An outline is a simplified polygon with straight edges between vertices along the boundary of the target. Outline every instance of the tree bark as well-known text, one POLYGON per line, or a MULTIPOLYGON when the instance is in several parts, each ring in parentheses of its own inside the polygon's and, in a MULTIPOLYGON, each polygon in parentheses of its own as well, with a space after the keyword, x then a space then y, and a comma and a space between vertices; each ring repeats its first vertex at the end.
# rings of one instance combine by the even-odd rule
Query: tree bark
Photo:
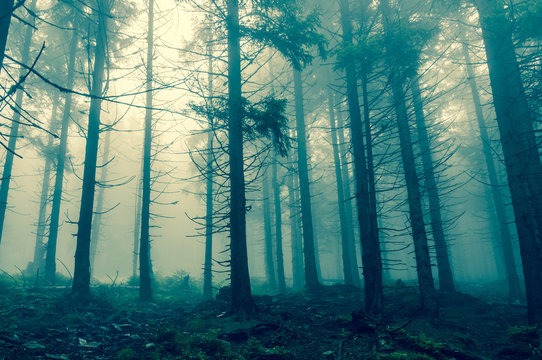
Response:
POLYGON ((337 200, 339 213, 340 229, 341 242, 342 266, 345 285, 354 285, 353 275, 353 271, 351 263, 351 258, 349 244, 345 205, 344 191, 343 187, 344 183, 342 176, 340 158, 335 120, 334 103, 333 94, 329 86, 327 89, 328 105, 330 128, 331 142, 333 151, 335 174, 337 189, 337 200))
MULTIPOLYGON (((96 197, 96 202, 94 219, 92 227, 91 236, 90 251, 91 277, 93 276, 97 250, 98 241, 99 241, 101 233, 102 217, 104 197, 104 187, 100 186, 98 189, 98 193, 96 197)), ((102 166, 100 172, 100 178, 99 183, 104 184, 107 178, 107 166, 103 166, 109 161, 110 143, 111 131, 107 131, 105 135, 103 152, 102 157, 102 166)))
MULTIPOLYGON (((208 120, 209 122, 209 131, 207 141, 206 188, 206 201, 205 234, 204 282, 203 287, 203 295, 205 299, 211 299, 213 295, 212 282, 212 263, 213 241, 213 158, 214 122, 213 116, 209 110, 208 120)), ((213 98, 214 94, 213 81, 213 49, 212 45, 213 35, 211 29, 209 32, 209 39, 207 43, 208 61, 208 67, 209 109, 213 109, 213 98)))
POLYGON ((277 285, 275 266, 273 251, 273 245, 272 222, 270 198, 268 174, 266 170, 262 178, 263 198, 264 232, 264 248, 266 272, 268 285, 272 290, 276 289, 277 285))
POLYGON ((519 284, 519 277, 517 271, 514 255, 512 240, 505 211, 505 204, 499 189, 501 185, 498 179, 491 147, 491 141, 487 131, 487 127, 483 113, 478 89, 473 68, 467 46, 464 44, 463 49, 466 65, 466 69, 468 81, 472 96, 478 125, 480 133, 480 137, 490 184, 493 204, 496 214, 503 257, 505 264, 506 280, 507 278, 509 296, 514 299, 518 299, 522 296, 519 284))
MULTIPOLYGON (((45 232, 47 225, 46 220, 47 208, 47 204, 49 201, 49 195, 51 172, 53 163, 51 157, 53 153, 53 137, 48 135, 48 141, 45 150, 45 161, 40 198, 37 228, 33 260, 33 270, 43 270, 45 250, 43 240, 45 236, 45 232)), ((50 127, 49 130, 53 133, 57 133, 58 123, 57 114, 59 99, 59 92, 55 91, 53 95, 53 103, 50 127)))
POLYGON ((317 290, 320 286, 317 272, 315 252, 310 189, 308 173, 308 167, 306 141, 305 124, 303 104, 303 98, 301 72, 294 68, 294 88, 297 140, 297 151, 298 159, 297 163, 300 188, 303 243, 303 249, 305 265, 305 282, 307 287, 312 290, 317 290))
MULTIPOLYGON (((56 164, 55 181, 51 211, 49 229, 49 234, 47 246, 46 263, 46 279, 51 285, 55 285, 56 269, 56 251, 62 196, 65 164, 67 148, 68 134, 71 114, 72 94, 69 92, 65 94, 65 99, 61 125, 60 143, 58 147, 56 164)), ((78 20, 76 11, 74 11, 73 28, 73 34, 70 42, 70 46, 68 64, 68 71, 66 85, 66 89, 72 89, 74 84, 75 67, 78 39, 78 31, 77 26, 78 20)))
POLYGON ((276 251, 275 251, 277 267, 277 272, 279 291, 282 294, 286 292, 286 286, 284 270, 284 265, 282 241, 282 214, 280 194, 280 185, 278 181, 278 159, 275 153, 272 166, 272 182, 274 202, 275 222, 275 241, 276 251))
MULTIPOLYGON (((351 138, 353 150, 356 185, 356 194, 362 251, 362 262, 364 279, 365 305, 365 312, 376 313, 381 311, 383 294, 382 283, 382 269, 380 247, 377 235, 371 225, 370 215, 370 203, 368 189, 368 182, 367 165, 364 146, 362 124, 355 66, 355 59, 351 56, 347 56, 344 61, 346 77, 347 95, 350 118, 351 138)), ((344 47, 352 46, 352 29, 348 0, 339 0, 344 47)))
POLYGON ((90 241, 94 200, 96 169, 100 127, 101 100, 105 65, 107 33, 107 19, 109 15, 109 10, 106 5, 107 1, 98 1, 99 21, 98 25, 91 93, 93 97, 90 106, 86 145, 80 213, 78 225, 73 284, 71 293, 74 298, 84 300, 90 298, 90 241))
POLYGON ((14 0, 1 0, 4 4, 0 10, 0 73, 1 73, 7 40, 13 9, 14 4, 14 0))
POLYGON ((138 271, 139 245, 141 222, 142 196, 142 180, 141 176, 143 171, 142 172, 142 167, 143 163, 141 161, 141 167, 140 176, 136 178, 136 189, 135 208, 134 231, 133 245, 132 264, 132 277, 134 284, 137 277, 138 271))
MULTIPOLYGON (((14 159, 14 155, 16 151, 17 142, 19 135, 19 126, 21 118, 20 110, 23 106, 23 98, 24 92, 22 86, 17 89, 16 93, 13 118, 11 124, 6 156, 0 185, 0 244, 2 239, 6 212, 14 159)), ((22 64, 28 65, 30 54, 30 48, 32 40, 33 27, 26 25, 24 41, 21 53, 21 60, 22 64)), ((36 0, 31 1, 30 9, 34 12, 36 8, 36 0)), ((20 78, 26 73, 26 69, 20 68, 20 78)), ((34 17, 29 17, 28 22, 33 25, 35 21, 34 17)))
POLYGON ((358 263, 357 249, 355 241, 354 225, 351 188, 348 153, 346 149, 345 128, 343 117, 338 103, 335 104, 336 111, 337 127, 339 152, 341 159, 341 164, 343 187, 345 202, 345 211, 348 239, 348 246, 353 275, 352 274, 354 286, 361 287, 360 273, 358 263))
POLYGON ((237 312, 252 313, 256 309, 252 298, 248 265, 246 234, 246 207, 243 150, 243 120, 241 77, 239 10, 239 0, 227 0, 227 15, 226 19, 227 25, 228 59, 228 106, 229 122, 228 126, 229 142, 228 147, 230 167, 230 228, 231 274, 232 310, 237 312))
POLYGON ((542 181, 542 169, 533 126, 534 115, 529 107, 521 77, 512 37, 513 26, 507 18, 503 6, 496 2, 488 0, 476 0, 474 2, 478 10, 486 52, 493 98, 512 200, 523 265, 527 301, 528 319, 531 325, 542 325, 542 181))
POLYGON ((432 234, 435 246, 438 272, 440 290, 446 292, 455 292, 455 288, 452 270, 450 262, 448 247, 444 233, 440 198, 434 170, 435 166, 433 160, 424 111, 424 107, 418 78, 412 81, 411 87, 418 137, 422 159, 425 188, 429 201, 430 216, 431 222, 432 234))
POLYGON ((147 43, 147 82, 146 105, 144 136, 143 163, 142 186, 142 199, 141 222, 139 261, 140 267, 140 278, 139 299, 142 301, 151 301, 153 297, 152 291, 151 276, 152 271, 151 267, 150 248, 150 221, 151 167, 152 130, 153 82, 153 46, 154 0, 149 0, 147 43))
POLYGON ((290 170, 287 178, 288 184, 288 197, 290 221, 290 230, 292 258, 293 289, 297 290, 303 288, 304 284, 303 276, 303 264, 302 243, 299 232, 299 213, 297 209, 297 201, 295 180, 296 176, 292 163, 292 167, 290 170))

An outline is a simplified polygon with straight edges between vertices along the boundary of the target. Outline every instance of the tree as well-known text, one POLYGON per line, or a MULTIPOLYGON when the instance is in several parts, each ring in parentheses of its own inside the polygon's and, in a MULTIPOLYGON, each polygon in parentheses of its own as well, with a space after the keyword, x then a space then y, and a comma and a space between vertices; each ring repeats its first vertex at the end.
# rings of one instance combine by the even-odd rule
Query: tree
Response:
POLYGON ((275 232, 275 249, 277 268, 277 275, 280 294, 286 292, 286 287, 284 269, 283 251, 282 246, 282 212, 281 207, 280 184, 278 180, 278 156, 275 151, 272 165, 272 183, 274 204, 275 232))
POLYGON ((97 8, 98 22, 94 60, 94 67, 92 76, 91 99, 86 144, 81 203, 78 225, 73 284, 71 293, 74 298, 84 300, 89 298, 90 294, 90 246, 96 175, 96 169, 100 127, 101 106, 106 55, 107 41, 107 25, 111 7, 111 0, 97 0, 97 8))
POLYGON ((239 14, 239 0, 226 0, 226 19, 228 54, 228 143, 228 149, 230 170, 230 231, 231 271, 230 275, 232 298, 232 309, 239 312, 250 313, 255 312, 255 305, 252 299, 248 266, 246 235, 246 207, 243 150, 243 114, 241 80, 241 60, 239 14))
POLYGON ((465 61, 467 75, 467 79, 471 92, 472 97, 483 150, 492 198, 498 224, 503 256, 505 264, 505 269, 508 286, 509 296, 517 300, 521 295, 518 273, 517 273, 512 242, 512 237, 507 222, 505 211, 505 203, 499 190, 500 186, 495 166, 489 137, 477 85, 469 52, 467 45, 464 43, 462 48, 465 61))
POLYGON ((409 57, 399 58, 400 52, 392 45, 398 45, 399 39, 393 39, 394 33, 399 31, 397 20, 392 18, 392 12, 388 0, 382 0, 380 4, 383 16, 384 29, 387 36, 386 43, 387 51, 389 55, 387 59, 390 70, 389 80, 391 89, 399 138, 402 162, 406 185, 410 224, 413 238, 420 296, 422 307, 434 315, 438 312, 438 308, 435 297, 435 291, 432 272, 422 206, 419 182, 413 149, 408 115, 405 96, 405 84, 408 68, 414 64, 409 63, 409 57))
MULTIPOLYGON (((49 233, 47 245, 45 271, 46 269, 46 280, 53 285, 55 284, 56 270, 56 253, 57 241, 60 219, 60 208, 62 200, 63 187, 69 127, 72 114, 72 92, 67 92, 64 96, 64 105, 61 123, 60 142, 56 154, 56 161, 55 178, 49 226, 49 233)), ((71 90, 74 85, 76 56, 77 52, 79 34, 77 25, 79 21, 77 9, 73 9, 73 18, 72 22, 73 30, 72 36, 70 41, 67 68, 67 73, 66 88, 71 90)))
POLYGON ((293 72, 294 82, 295 112, 297 135, 297 162, 300 190, 303 243, 303 249, 305 265, 305 282, 307 287, 312 290, 317 290, 320 286, 317 272, 312 217, 310 187, 308 171, 307 150, 306 140, 307 138, 306 134, 303 104, 303 94, 301 72, 299 68, 294 68, 293 72))
POLYGON ((147 82, 146 103, 145 122, 144 139, 143 162, 142 187, 141 235, 140 240, 139 262, 140 266, 140 282, 139 297, 141 301, 148 301, 152 300, 151 276, 152 270, 150 256, 150 238, 149 234, 150 226, 150 212, 151 174, 151 156, 152 134, 152 113, 153 99, 152 95, 153 85, 153 69, 152 65, 153 57, 153 30, 154 8, 154 0, 149 0, 147 43, 147 82))
POLYGON ((523 265, 527 302, 527 307, 529 323, 533 325, 542 324, 542 181, 542 167, 533 126, 534 116, 528 104, 519 68, 512 36, 512 24, 506 17, 504 7, 500 1, 474 0, 477 9, 487 58, 491 86, 502 148, 512 200, 523 265))
POLYGON ((445 237, 441 212, 441 202, 435 174, 435 169, 425 117, 421 90, 419 84, 419 77, 416 77, 411 84, 412 99, 414 110, 419 144, 420 148, 423 167, 424 181, 425 188, 429 202, 431 225, 433 238, 435 245, 437 260, 439 282, 440 290, 447 292, 455 292, 455 286, 449 257, 448 246, 445 237))
POLYGON ((9 31, 14 4, 14 0, 4 0, 3 2, 4 4, 0 10, 0 72, 2 70, 6 44, 9 31))
POLYGON ((274 256, 273 255, 273 243, 272 222, 271 207, 269 189, 269 178, 266 170, 262 178, 263 204, 264 240, 264 252, 266 273, 268 286, 272 289, 276 289, 277 285, 274 256))
MULTIPOLYGON (((11 124, 6 156, 4 164, 0 186, 0 242, 1 244, 7 206, 14 159, 16 152, 17 141, 19 137, 19 128, 21 121, 21 112, 23 108, 23 100, 24 90, 19 86, 16 92, 16 97, 15 102, 13 119, 11 124)), ((30 16, 27 21, 29 22, 25 31, 24 42, 21 51, 21 63, 27 65, 29 62, 34 20, 34 16, 30 16)), ((36 7, 36 0, 32 0, 30 7, 31 11, 35 11, 36 7)), ((26 72, 26 69, 21 68, 20 73, 21 79, 26 72)), ((1 53, 3 58, 4 52, 1 53)), ((2 45, 5 47, 5 43, 2 45)))
MULTIPOLYGON (((382 285, 382 266, 380 248, 377 234, 372 224, 377 223, 370 220, 370 203, 368 189, 368 180, 366 156, 364 150, 363 130, 359 102, 355 60, 352 54, 347 53, 342 60, 346 76, 346 87, 349 113, 350 117, 351 140, 353 149, 355 178, 356 182, 356 196, 361 239, 365 300, 365 311, 371 313, 380 311, 382 307, 383 290, 382 285)), ((348 49, 352 46, 353 36, 349 5, 347 0, 340 0, 339 4, 341 21, 343 48, 348 49)))

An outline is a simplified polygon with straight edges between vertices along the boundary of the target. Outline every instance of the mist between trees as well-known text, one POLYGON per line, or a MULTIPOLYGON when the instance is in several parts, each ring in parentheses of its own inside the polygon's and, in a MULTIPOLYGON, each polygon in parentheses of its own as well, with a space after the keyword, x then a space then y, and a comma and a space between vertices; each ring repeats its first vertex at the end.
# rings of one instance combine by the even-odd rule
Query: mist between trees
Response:
POLYGON ((385 288, 401 282, 418 289, 421 307, 429 313, 438 314, 437 292, 479 293, 490 287, 498 295, 526 305, 530 324, 542 321, 542 283, 541 44, 542 3, 532 0, 399 1, 189 0, 94 0, 90 1, 2 0, 0 10, 0 139, 3 171, 0 187, 0 265, 3 276, 22 275, 45 286, 69 286, 75 301, 86 301, 97 283, 139 287, 139 299, 151 302, 162 278, 173 275, 191 282, 203 298, 212 298, 220 288, 231 286, 231 309, 249 314, 257 310, 251 294, 280 294, 305 289, 316 292, 324 286, 339 283, 364 288, 359 303, 367 314, 378 314, 386 304, 385 288))

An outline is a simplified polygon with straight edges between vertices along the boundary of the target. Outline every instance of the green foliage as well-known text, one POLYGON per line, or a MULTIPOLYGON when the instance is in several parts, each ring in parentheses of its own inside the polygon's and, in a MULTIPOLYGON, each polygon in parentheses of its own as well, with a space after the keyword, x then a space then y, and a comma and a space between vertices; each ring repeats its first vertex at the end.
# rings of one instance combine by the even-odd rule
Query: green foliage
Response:
POLYGON ((527 39, 542 39, 542 28, 540 25, 542 22, 542 1, 528 0, 519 3, 514 8, 514 16, 517 28, 517 33, 519 38, 524 40, 527 39))
MULTIPOLYGON (((288 135, 289 129, 288 124, 288 120, 285 114, 286 110, 287 100, 278 98, 273 95, 269 95, 254 103, 245 98, 242 99, 243 115, 243 131, 245 140, 252 141, 262 138, 272 141, 273 146, 282 156, 286 156, 288 151, 291 146, 291 140, 288 135)), ((216 120, 214 125, 216 130, 227 128, 229 118, 228 113, 228 103, 226 98, 222 97, 214 101, 214 107, 210 108, 204 105, 191 104, 192 110, 199 116, 216 120)))
POLYGON ((125 348, 127 349, 123 349, 118 353, 117 358, 117 360, 133 360, 138 359, 134 350, 130 348, 125 348))
POLYGON ((510 340, 514 343, 525 343, 530 344, 536 347, 538 347, 541 343, 539 334, 536 326, 513 326, 508 329, 510 340))
POLYGON ((250 37, 251 39, 261 43, 270 45, 284 56, 292 65, 295 69, 300 70, 311 63, 313 59, 310 48, 317 47, 320 56, 325 57, 327 41, 323 35, 318 32, 320 25, 320 14, 317 8, 303 17, 302 2, 293 0, 255 0, 255 20, 250 26, 246 26, 242 28, 244 34, 250 37))

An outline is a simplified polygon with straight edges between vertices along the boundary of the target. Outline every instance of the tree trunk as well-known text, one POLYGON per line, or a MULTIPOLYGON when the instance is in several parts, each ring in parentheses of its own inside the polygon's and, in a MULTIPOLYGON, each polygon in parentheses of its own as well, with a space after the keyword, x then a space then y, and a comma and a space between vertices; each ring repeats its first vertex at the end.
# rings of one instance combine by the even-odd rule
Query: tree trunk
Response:
MULTIPOLYGON (((33 270, 39 269, 43 270, 44 256, 44 245, 43 240, 45 236, 45 232, 47 225, 46 221, 47 205, 49 200, 50 178, 53 163, 51 158, 53 153, 53 137, 48 135, 48 141, 45 150, 45 161, 40 198, 37 228, 33 260, 33 270)), ((53 133, 57 132, 58 125, 57 112, 59 100, 59 92, 55 91, 53 95, 53 103, 51 119, 49 130, 53 133)))
POLYGON ((329 116, 331 140, 334 158, 335 173, 337 188, 337 198, 339 214, 340 228, 341 241, 342 267, 345 285, 352 285, 354 284, 349 245, 348 232, 346 218, 344 191, 343 187, 344 183, 342 176, 340 158, 335 121, 334 104, 333 94, 330 88, 328 86, 327 91, 329 116))
POLYGON ((305 127, 301 72, 294 68, 294 87, 295 105, 297 138, 297 151, 298 159, 297 163, 300 188, 303 243, 303 249, 305 265, 305 280, 306 286, 313 291, 321 286, 318 280, 314 243, 313 222, 312 216, 311 200, 308 170, 305 127))
POLYGON ((0 74, 3 66, 3 62, 9 29, 11 21, 11 17, 13 10, 12 11, 14 4, 14 0, 3 0, 4 4, 0 10, 0 74))
MULTIPOLYGON (((104 187, 99 185, 96 201, 94 220, 91 235, 90 251, 91 277, 93 277, 98 243, 101 233, 102 218, 104 195, 104 187)), ((105 135, 103 152, 102 157, 102 166, 100 172, 100 178, 99 183, 104 185, 107 178, 107 166, 103 166, 109 161, 110 143, 111 131, 107 131, 105 135)))
POLYGON ((422 97, 417 77, 412 83, 411 91, 413 96, 413 101, 418 137, 422 159, 425 188, 429 201, 432 234, 435 246, 440 290, 447 292, 455 292, 455 286, 450 261, 448 247, 445 237, 441 212, 441 203, 434 171, 435 167, 433 160, 432 153, 427 128, 422 97))
POLYGON ((274 199, 275 223, 275 241, 276 251, 275 251, 277 263, 277 271, 279 290, 282 294, 286 292, 286 287, 284 269, 284 264, 282 242, 282 214, 280 194, 280 185, 278 181, 278 159, 275 153, 272 166, 272 183, 274 199))
POLYGON ((542 321, 542 183, 542 167, 539 156, 533 126, 534 116, 528 104, 519 69, 512 37, 513 26, 506 17, 504 8, 496 2, 487 0, 476 0, 475 3, 479 13, 479 19, 486 50, 491 85, 504 158, 512 200, 523 265, 527 302, 528 317, 530 325, 540 325, 542 321))
MULTIPOLYGON (((382 282, 382 269, 380 247, 377 235, 371 226, 370 213, 370 203, 368 191, 368 179, 364 146, 362 125, 355 68, 355 59, 351 56, 347 56, 344 63, 346 76, 347 94, 350 118, 351 138, 353 150, 356 185, 356 194, 362 251, 362 262, 364 279, 365 303, 365 311, 372 313, 381 312, 383 295, 382 282)), ((339 0, 344 47, 352 46, 352 28, 348 0, 339 0)))
POLYGON ((268 173, 266 169, 262 179, 263 197, 264 232, 264 250, 265 258, 266 274, 268 285, 272 290, 276 289, 277 285, 274 257, 273 254, 273 244, 271 208, 270 199, 268 173))
POLYGON ((136 178, 136 189, 135 208, 134 231, 133 245, 132 264, 132 277, 134 284, 137 277, 138 271, 139 244, 141 223, 142 196, 142 180, 141 176, 143 171, 142 172, 142 167, 143 163, 141 161, 141 167, 140 176, 136 178))
POLYGON ((78 225, 73 284, 72 289, 72 297, 84 300, 90 297, 90 240, 94 200, 96 169, 100 127, 101 100, 105 65, 107 33, 107 21, 109 14, 109 10, 106 5, 107 1, 98 1, 99 21, 98 25, 91 93, 93 97, 91 101, 90 106, 84 166, 81 204, 78 225))
MULTIPOLYGON (((406 183, 410 225, 413 239, 419 288, 422 308, 433 314, 439 312, 435 297, 435 291, 432 273, 428 244, 423 215, 423 211, 420 190, 411 138, 410 129, 404 90, 405 77, 402 69, 396 68, 394 59, 388 58, 390 72, 390 82, 396 115, 403 169, 406 183)), ((388 0, 382 0, 380 4, 384 18, 384 29, 386 33, 390 33, 390 29, 393 24, 388 0)), ((393 49, 388 49, 390 54, 393 54, 393 49)))
POLYGON ((297 290, 303 288, 304 284, 303 275, 303 266, 302 243, 299 233, 299 222, 297 206, 296 186, 295 183, 296 176, 292 161, 292 167, 289 172, 287 179, 288 183, 288 196, 290 220, 290 228, 292 255, 292 265, 293 289, 297 290))
POLYGON ((466 65, 467 76, 473 100, 477 120, 480 133, 480 137, 490 184, 493 203, 497 219, 500 239, 501 241, 503 258, 505 263, 505 269, 508 286, 509 296, 514 299, 520 299, 521 293, 519 282, 519 278, 515 262, 512 240, 505 211, 505 203, 499 190, 500 186, 495 167, 491 146, 491 142, 487 130, 473 68, 467 46, 464 44, 463 49, 466 65))
POLYGON ((251 313, 255 310, 255 305, 252 299, 249 273, 246 237, 246 206, 243 149, 243 119, 241 78, 240 38, 239 19, 239 0, 227 0, 227 20, 228 62, 228 97, 229 119, 228 129, 229 139, 228 147, 230 167, 230 229, 231 273, 232 311, 251 313))
POLYGON ((348 251, 350 256, 350 260, 352 268, 352 277, 354 286, 361 287, 361 282, 358 261, 357 250, 355 240, 351 189, 348 153, 346 149, 345 130, 344 120, 338 103, 335 103, 336 112, 337 126, 339 153, 341 157, 341 165, 345 206, 345 211, 348 240, 348 251))
MULTIPOLYGON (((213 228, 213 159, 214 119, 209 110, 208 118, 209 124, 209 130, 207 142, 206 187, 206 191, 205 244, 204 273, 203 295, 205 299, 211 299, 213 295, 212 282, 213 228)), ((212 45, 213 35, 211 29, 209 32, 209 39, 207 44, 208 58, 208 67, 209 109, 213 110, 213 98, 214 94, 213 83, 213 50, 212 45)))
POLYGON ((140 268, 140 278, 139 299, 142 301, 151 301, 153 297, 151 282, 151 272, 152 274, 150 255, 150 221, 151 167, 152 130, 153 82, 153 40, 154 0, 149 0, 148 4, 149 8, 148 17, 147 48, 147 79, 146 106, 144 136, 143 163, 142 186, 142 197, 141 226, 139 260, 140 268))
MULTIPOLYGON (((55 181, 51 211, 49 229, 49 234, 47 246, 46 263, 46 279, 51 285, 55 285, 56 267, 56 251, 62 195, 64 172, 67 148, 68 134, 71 114, 72 94, 69 92, 65 94, 65 99, 61 125, 60 143, 58 147, 56 164, 55 181)), ((77 12, 74 10, 73 28, 74 26, 73 34, 70 43, 68 66, 68 72, 66 84, 66 89, 72 89, 74 84, 75 67, 78 39, 77 20, 77 12)))
MULTIPOLYGON (((20 110, 23 106, 23 98, 24 92, 22 88, 18 88, 16 94, 13 119, 11 124, 6 156, 0 185, 0 244, 2 239, 6 211, 7 207, 8 195, 12 173, 14 157, 16 150, 17 140, 19 136, 19 126, 21 118, 20 110)), ((25 37, 21 53, 21 60, 22 64, 28 65, 29 62, 30 48, 32 40, 32 34, 33 30, 32 26, 26 25, 25 37)), ((36 0, 31 1, 30 9, 34 12, 36 8, 36 0)), ((35 19, 32 15, 28 20, 29 24, 34 24, 35 19)), ((20 73, 20 78, 26 73, 26 69, 21 68, 20 73)))

